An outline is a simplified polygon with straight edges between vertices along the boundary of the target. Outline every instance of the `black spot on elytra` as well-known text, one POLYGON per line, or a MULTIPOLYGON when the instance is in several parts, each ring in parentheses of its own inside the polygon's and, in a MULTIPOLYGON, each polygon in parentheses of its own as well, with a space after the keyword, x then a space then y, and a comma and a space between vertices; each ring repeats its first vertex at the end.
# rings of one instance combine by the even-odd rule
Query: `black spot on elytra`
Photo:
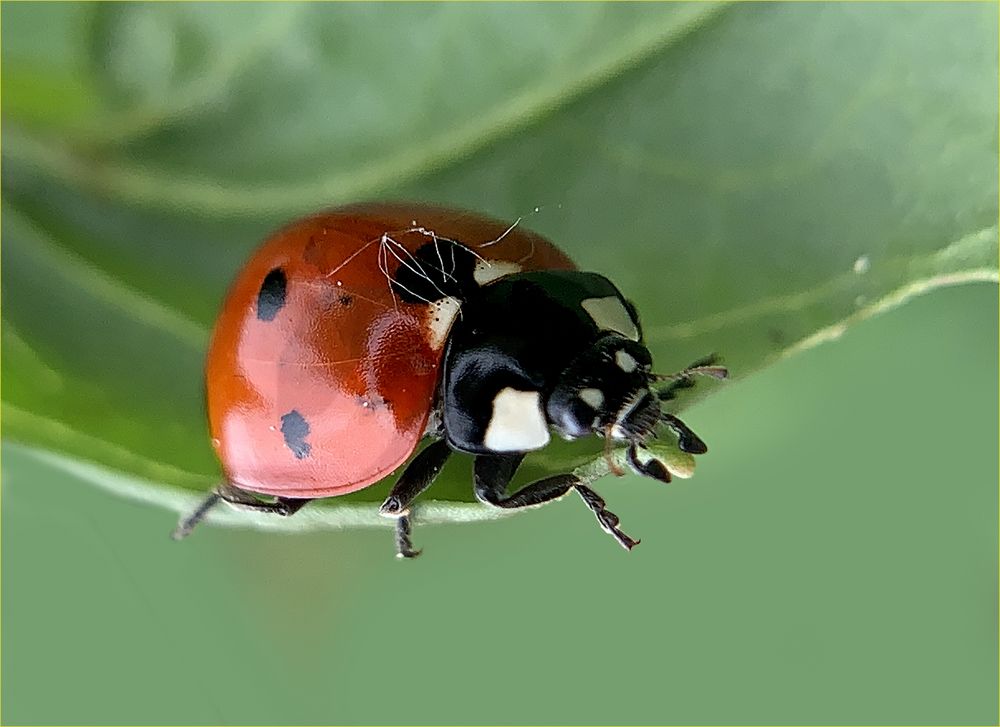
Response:
POLYGON ((345 294, 339 298, 339 303, 345 307, 350 307, 353 303, 353 297, 345 294))
POLYGON ((260 321, 272 321, 284 305, 286 300, 287 280, 284 271, 280 268, 275 268, 266 275, 259 291, 257 301, 257 316, 260 321))
POLYGON ((304 417, 297 410, 293 410, 281 417, 281 429, 286 445, 292 451, 296 458, 301 459, 308 457, 311 451, 311 446, 304 440, 311 430, 304 417))

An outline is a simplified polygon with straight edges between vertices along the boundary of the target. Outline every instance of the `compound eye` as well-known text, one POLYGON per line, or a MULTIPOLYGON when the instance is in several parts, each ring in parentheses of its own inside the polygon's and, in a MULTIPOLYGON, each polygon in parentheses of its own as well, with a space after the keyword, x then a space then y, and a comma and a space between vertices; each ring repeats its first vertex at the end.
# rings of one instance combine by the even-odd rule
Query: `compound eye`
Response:
POLYGON ((567 388, 556 392, 550 397, 547 407, 547 416, 563 437, 573 439, 588 435, 593 431, 595 421, 599 419, 601 414, 601 407, 604 403, 604 393, 595 388, 585 388, 577 390, 567 388))

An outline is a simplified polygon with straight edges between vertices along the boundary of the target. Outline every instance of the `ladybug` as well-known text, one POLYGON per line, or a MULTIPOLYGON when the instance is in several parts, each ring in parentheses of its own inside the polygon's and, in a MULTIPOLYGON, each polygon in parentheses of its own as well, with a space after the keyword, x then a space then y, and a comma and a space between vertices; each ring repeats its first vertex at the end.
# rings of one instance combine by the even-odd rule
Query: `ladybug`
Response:
POLYGON ((410 539, 410 508, 454 451, 472 455, 474 496, 488 506, 510 509, 539 505, 576 489, 605 531, 627 550, 639 543, 624 533, 601 497, 572 473, 549 476, 508 495, 507 488, 526 453, 545 447, 554 432, 569 440, 592 435, 627 445, 627 462, 638 474, 669 482, 668 468, 644 447, 661 423, 676 433, 681 451, 704 453, 707 446, 678 418, 661 410, 661 403, 698 373, 723 378, 727 371, 708 358, 670 376, 653 374, 636 307, 603 275, 581 271, 548 240, 524 228, 466 212, 428 206, 372 204, 340 209, 296 221, 270 237, 239 272, 219 315, 208 349, 205 380, 211 438, 225 477, 198 509, 179 523, 173 537, 184 538, 216 503, 289 517, 314 499, 343 495, 372 485, 407 464, 379 511, 395 520, 398 556, 417 556, 410 539), (431 442, 413 456, 425 438, 431 442))

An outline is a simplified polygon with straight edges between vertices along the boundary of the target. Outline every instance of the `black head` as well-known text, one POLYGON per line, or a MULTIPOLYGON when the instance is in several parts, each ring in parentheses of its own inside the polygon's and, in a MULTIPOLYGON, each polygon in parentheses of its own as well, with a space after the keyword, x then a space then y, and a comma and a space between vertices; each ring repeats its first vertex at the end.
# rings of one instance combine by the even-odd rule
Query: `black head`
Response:
POLYGON ((640 443, 652 437, 661 417, 659 398, 650 386, 656 379, 650 372, 651 356, 642 344, 615 333, 609 333, 601 338, 589 349, 579 356, 562 372, 546 405, 547 418, 559 434, 569 439, 595 434, 619 440, 640 443))

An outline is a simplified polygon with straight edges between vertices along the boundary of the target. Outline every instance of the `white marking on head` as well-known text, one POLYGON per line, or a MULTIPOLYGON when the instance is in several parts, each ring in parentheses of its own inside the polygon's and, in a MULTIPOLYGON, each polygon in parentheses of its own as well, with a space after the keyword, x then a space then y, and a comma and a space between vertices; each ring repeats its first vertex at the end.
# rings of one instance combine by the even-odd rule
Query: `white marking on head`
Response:
POLYGON ((635 358, 622 348, 615 353, 615 359, 616 363, 621 370, 627 373, 633 373, 638 367, 638 363, 635 358))
POLYGON ((549 442, 550 436, 546 419, 541 406, 540 394, 536 391, 520 391, 506 386, 494 397, 492 415, 484 437, 483 443, 488 449, 499 452, 527 451, 541 448, 549 442))
POLYGON ((637 325, 620 299, 616 296, 610 296, 603 298, 591 298, 583 300, 580 304, 592 319, 599 329, 617 332, 634 341, 639 341, 639 333, 637 325))
POLYGON ((520 272, 523 268, 516 263, 504 261, 489 261, 480 259, 476 263, 473 274, 475 282, 481 286, 508 275, 520 272))
POLYGON ((455 318, 460 311, 461 303, 458 299, 450 296, 435 301, 428 306, 427 313, 427 322, 430 346, 435 350, 440 349, 446 341, 455 318))
POLYGON ((603 392, 596 388, 585 388, 580 391, 578 395, 580 399, 594 410, 600 410, 604 402, 605 398, 603 392))

